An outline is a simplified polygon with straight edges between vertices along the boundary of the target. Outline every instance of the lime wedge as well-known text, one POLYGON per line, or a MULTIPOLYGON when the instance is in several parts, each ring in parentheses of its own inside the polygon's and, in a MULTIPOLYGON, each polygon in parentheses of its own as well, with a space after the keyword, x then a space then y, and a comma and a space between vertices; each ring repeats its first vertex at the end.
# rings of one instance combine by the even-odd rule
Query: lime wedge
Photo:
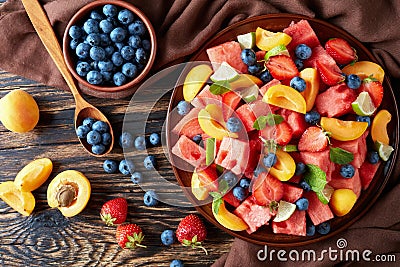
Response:
POLYGON ((286 47, 287 46, 282 45, 278 45, 267 52, 264 57, 265 61, 267 61, 270 57, 278 55, 283 55, 290 56, 290 55, 286 47))
POLYGON ((255 32, 250 32, 245 34, 237 36, 237 39, 242 49, 247 49, 245 48, 251 49, 255 46, 256 40, 256 36, 255 32))
POLYGON ((259 93, 259 87, 255 84, 254 84, 249 87, 245 88, 241 88, 234 91, 237 92, 238 92, 242 99, 249 103, 254 101, 258 99, 257 98, 259 93))
POLYGON ((293 145, 289 144, 282 147, 282 149, 283 151, 288 152, 297 152, 298 150, 297 145, 293 145))
POLYGON ((207 166, 211 164, 212 164, 213 160, 214 161, 216 149, 216 139, 214 138, 210 138, 206 139, 206 164, 207 166))
POLYGON ((272 220, 275 222, 280 222, 285 221, 288 219, 289 219, 296 209, 296 205, 292 203, 281 200, 279 203, 277 214, 275 218, 272 220))
POLYGON ((392 146, 381 143, 383 142, 377 141, 375 143, 375 147, 378 152, 379 155, 383 161, 387 161, 389 158, 391 154, 394 150, 394 148, 392 146))
POLYGON ((222 62, 220 66, 215 72, 214 74, 210 76, 210 79, 214 82, 223 81, 227 80, 225 81, 231 82, 239 78, 240 76, 238 72, 226 62, 222 62))
POLYGON ((357 115, 364 116, 370 116, 374 113, 376 109, 368 92, 361 92, 357 98, 353 103, 352 101, 352 107, 354 111, 357 115))

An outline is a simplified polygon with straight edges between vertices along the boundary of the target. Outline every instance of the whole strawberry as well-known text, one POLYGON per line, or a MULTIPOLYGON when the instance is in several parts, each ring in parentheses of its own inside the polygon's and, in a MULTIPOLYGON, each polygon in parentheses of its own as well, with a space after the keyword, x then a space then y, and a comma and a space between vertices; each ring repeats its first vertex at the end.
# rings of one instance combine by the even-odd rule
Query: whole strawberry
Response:
POLYGON ((207 251, 203 246, 202 248, 201 242, 205 240, 207 235, 207 231, 203 223, 199 217, 193 214, 190 214, 181 220, 178 226, 176 233, 177 240, 184 246, 190 246, 193 248, 200 248, 204 250, 207 256, 207 251))
POLYGON ((134 224, 122 224, 117 227, 116 234, 116 239, 120 247, 124 249, 134 249, 137 247, 142 247, 146 248, 146 246, 140 244, 144 240, 144 236, 142 232, 142 230, 138 225, 134 224))
POLYGON ((127 202, 125 198, 115 198, 105 203, 102 207, 100 213, 101 218, 107 225, 111 226, 115 224, 120 224, 126 221, 128 206, 127 202))

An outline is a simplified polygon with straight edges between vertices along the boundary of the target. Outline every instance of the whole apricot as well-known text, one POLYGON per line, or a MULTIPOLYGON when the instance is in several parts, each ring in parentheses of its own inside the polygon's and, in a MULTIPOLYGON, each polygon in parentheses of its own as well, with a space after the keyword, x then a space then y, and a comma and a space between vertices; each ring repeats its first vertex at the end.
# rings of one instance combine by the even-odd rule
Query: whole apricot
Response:
POLYGON ((333 193, 331 197, 330 204, 330 206, 335 215, 339 216, 343 216, 350 212, 357 200, 357 197, 355 193, 350 189, 338 189, 333 192, 333 193))
POLYGON ((23 133, 30 131, 36 126, 39 120, 39 109, 37 104, 33 97, 28 93, 22 90, 17 89, 10 92, 0 100, 0 120, 5 127, 12 132, 23 133))

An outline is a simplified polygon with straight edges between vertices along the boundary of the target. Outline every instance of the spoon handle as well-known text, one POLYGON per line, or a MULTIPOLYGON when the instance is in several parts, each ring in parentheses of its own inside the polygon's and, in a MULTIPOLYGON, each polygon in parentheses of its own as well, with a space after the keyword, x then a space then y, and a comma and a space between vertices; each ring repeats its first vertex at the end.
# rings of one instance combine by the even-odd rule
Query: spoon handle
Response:
POLYGON ((77 88, 73 78, 66 65, 61 48, 46 14, 45 13, 38 0, 21 0, 28 15, 39 37, 59 70, 64 78, 67 84, 71 90, 75 98, 80 96, 77 88))

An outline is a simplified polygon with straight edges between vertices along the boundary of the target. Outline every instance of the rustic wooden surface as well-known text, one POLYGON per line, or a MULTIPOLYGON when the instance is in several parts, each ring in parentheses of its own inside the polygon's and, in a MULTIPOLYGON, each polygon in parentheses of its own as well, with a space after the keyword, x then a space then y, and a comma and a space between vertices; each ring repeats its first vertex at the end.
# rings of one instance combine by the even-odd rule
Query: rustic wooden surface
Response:
MULTIPOLYGON (((195 208, 180 208, 161 203, 157 207, 149 208, 143 205, 143 192, 140 187, 132 183, 129 176, 118 174, 105 174, 102 168, 103 159, 92 157, 83 150, 75 134, 73 125, 74 103, 70 93, 46 86, 0 71, 0 98, 13 89, 22 88, 34 96, 40 108, 40 120, 37 126, 32 132, 24 134, 11 133, 0 124, 0 182, 13 180, 19 170, 33 159, 44 157, 48 157, 54 161, 54 170, 48 181, 33 193, 36 199, 36 206, 32 215, 28 217, 22 216, 0 200, 0 266, 42 266, 55 265, 86 266, 168 266, 172 259, 182 259, 186 266, 208 266, 224 253, 228 251, 233 238, 208 223, 206 225, 209 232, 205 246, 210 254, 206 256, 201 250, 192 250, 176 244, 169 248, 162 245, 160 239, 161 232, 166 229, 176 229, 181 218, 190 213, 195 212, 195 208), (85 210, 80 214, 70 219, 64 218, 58 210, 50 209, 46 200, 46 190, 50 181, 56 174, 68 169, 74 169, 82 172, 91 180, 92 190, 91 198, 85 210), (101 205, 107 200, 119 196, 127 198, 129 205, 128 221, 141 225, 146 235, 144 243, 149 248, 132 251, 120 249, 115 241, 115 228, 105 226, 99 216, 101 205)), ((113 124, 117 137, 121 129, 125 110, 130 100, 108 100, 86 97, 88 101, 103 111, 113 124)), ((159 128, 165 118, 170 94, 167 94, 159 103, 151 118, 149 129, 159 128)), ((172 170, 164 159, 162 166, 162 175, 170 180, 174 180, 172 170)), ((116 144, 113 151, 107 158, 119 160, 123 159, 122 149, 116 144)), ((162 148, 152 148, 151 153, 155 153, 159 159, 163 158, 162 148)), ((136 108, 140 113, 140 105, 136 108)))

